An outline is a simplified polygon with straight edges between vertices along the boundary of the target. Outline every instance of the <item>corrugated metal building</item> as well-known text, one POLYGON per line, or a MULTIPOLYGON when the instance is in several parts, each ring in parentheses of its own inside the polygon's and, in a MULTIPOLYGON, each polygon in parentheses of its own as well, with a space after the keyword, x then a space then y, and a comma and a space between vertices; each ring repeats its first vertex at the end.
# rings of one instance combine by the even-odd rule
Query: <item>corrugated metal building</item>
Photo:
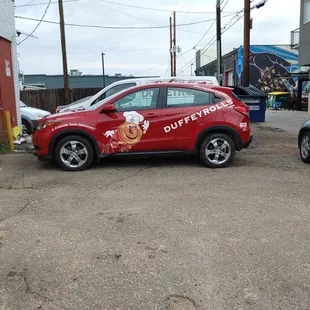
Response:
MULTIPOLYGON (((24 75, 23 85, 30 85, 41 86, 50 89, 63 88, 64 82, 63 75, 55 75, 37 74, 32 75, 24 75)), ((80 75, 78 76, 69 76, 69 84, 70 88, 98 88, 103 87, 103 75, 80 75)), ((105 76, 105 84, 106 86, 120 80, 138 78, 138 77, 128 76, 105 76)), ((150 77, 149 75, 144 77, 139 77, 140 78, 150 77)))

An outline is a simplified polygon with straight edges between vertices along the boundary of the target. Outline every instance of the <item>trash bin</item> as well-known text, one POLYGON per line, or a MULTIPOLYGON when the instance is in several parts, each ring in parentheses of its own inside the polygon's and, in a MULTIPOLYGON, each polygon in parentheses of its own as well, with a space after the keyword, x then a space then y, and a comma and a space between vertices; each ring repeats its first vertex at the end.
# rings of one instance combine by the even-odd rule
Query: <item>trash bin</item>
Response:
POLYGON ((255 87, 251 85, 248 87, 233 87, 233 93, 243 102, 249 107, 249 116, 250 122, 265 122, 266 103, 267 99, 267 95, 263 92, 255 87))
POLYGON ((289 100, 290 94, 289 92, 270 92, 272 93, 268 93, 268 101, 267 105, 269 109, 288 109, 290 108, 289 104, 289 100))

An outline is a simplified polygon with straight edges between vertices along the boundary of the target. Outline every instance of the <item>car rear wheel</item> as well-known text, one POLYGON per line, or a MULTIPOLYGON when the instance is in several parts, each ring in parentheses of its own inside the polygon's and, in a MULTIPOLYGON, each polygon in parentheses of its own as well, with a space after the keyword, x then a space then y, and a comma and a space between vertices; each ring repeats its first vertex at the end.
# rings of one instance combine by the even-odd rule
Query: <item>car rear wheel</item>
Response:
POLYGON ((310 132, 308 131, 303 134, 301 141, 300 154, 302 161, 306 163, 310 163, 310 132))
POLYGON ((226 167, 231 164, 234 158, 235 154, 235 146, 233 141, 228 135, 220 133, 215 133, 206 137, 201 146, 199 154, 200 159, 204 165, 210 168, 222 168, 226 167))
POLYGON ((67 136, 59 141, 56 147, 55 152, 55 158, 58 164, 62 169, 70 171, 81 171, 86 169, 92 164, 94 156, 94 152, 90 142, 86 139, 80 136, 67 136))

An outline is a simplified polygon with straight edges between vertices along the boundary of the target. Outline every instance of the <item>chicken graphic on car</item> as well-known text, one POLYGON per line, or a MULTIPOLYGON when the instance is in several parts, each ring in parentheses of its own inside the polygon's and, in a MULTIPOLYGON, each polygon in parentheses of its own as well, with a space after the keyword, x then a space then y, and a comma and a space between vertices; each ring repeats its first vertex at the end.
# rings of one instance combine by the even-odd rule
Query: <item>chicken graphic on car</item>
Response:
POLYGON ((130 111, 122 113, 125 118, 125 122, 121 124, 118 128, 109 130, 102 134, 109 140, 105 145, 106 149, 105 152, 109 153, 122 152, 126 152, 130 151, 132 147, 138 143, 141 139, 143 135, 145 135, 150 125, 149 120, 144 120, 143 116, 135 111, 130 111), (142 123, 142 125, 139 124, 142 123))

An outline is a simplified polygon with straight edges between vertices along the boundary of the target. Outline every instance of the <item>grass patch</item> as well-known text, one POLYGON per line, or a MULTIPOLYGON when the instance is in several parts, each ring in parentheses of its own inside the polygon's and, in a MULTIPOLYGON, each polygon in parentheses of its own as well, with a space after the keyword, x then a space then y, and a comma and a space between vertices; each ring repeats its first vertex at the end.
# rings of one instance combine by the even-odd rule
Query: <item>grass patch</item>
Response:
POLYGON ((10 152, 10 148, 9 145, 0 141, 0 154, 8 153, 10 152))
POLYGON ((1 184, 0 182, 0 189, 12 189, 13 188, 12 185, 6 184, 1 184))
POLYGON ((29 190, 36 189, 33 184, 28 186, 15 186, 13 187, 12 185, 8 184, 0 183, 0 189, 13 190, 29 190))

